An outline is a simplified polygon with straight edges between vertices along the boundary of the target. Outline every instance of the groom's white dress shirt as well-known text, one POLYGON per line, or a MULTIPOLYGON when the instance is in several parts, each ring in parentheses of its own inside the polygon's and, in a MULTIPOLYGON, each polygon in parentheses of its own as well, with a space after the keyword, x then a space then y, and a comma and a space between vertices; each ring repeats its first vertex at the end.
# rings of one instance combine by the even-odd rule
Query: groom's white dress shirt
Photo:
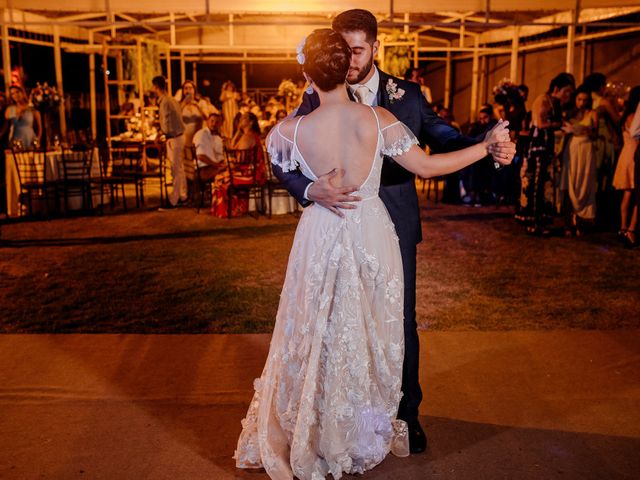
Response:
POLYGON ((379 86, 380 78, 378 70, 374 65, 374 73, 370 79, 366 83, 349 85, 350 90, 358 102, 372 106, 377 106, 377 93, 379 86), (361 95, 363 96, 363 100, 360 99, 361 95), (365 92, 363 94, 359 92, 365 92))

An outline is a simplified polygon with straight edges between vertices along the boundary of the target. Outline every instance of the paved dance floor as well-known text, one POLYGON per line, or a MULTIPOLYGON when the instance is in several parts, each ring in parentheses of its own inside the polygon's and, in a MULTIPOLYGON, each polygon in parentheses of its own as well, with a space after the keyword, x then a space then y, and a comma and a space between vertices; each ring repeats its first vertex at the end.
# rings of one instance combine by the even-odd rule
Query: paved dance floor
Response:
MULTIPOLYGON (((260 374, 270 339, 269 335, 94 335, 1 335, 0 340, 0 478, 7 480, 49 479, 168 480, 235 479, 266 480, 266 474, 236 470, 231 457, 243 417, 252 394, 252 379, 260 374)), ((421 407, 422 419, 429 438, 428 452, 402 459, 391 456, 362 479, 633 479, 640 473, 640 330, 630 331, 462 332, 421 332, 421 376, 425 399, 421 407)))

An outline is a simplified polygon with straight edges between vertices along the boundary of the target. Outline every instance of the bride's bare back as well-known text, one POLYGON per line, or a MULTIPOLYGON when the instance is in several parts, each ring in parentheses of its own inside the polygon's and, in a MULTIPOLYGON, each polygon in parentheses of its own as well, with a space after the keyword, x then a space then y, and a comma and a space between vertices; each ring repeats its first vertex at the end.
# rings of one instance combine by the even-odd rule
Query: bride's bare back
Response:
MULTIPOLYGON (((345 104, 323 105, 301 119, 298 128, 296 143, 298 148, 309 168, 318 177, 334 169, 342 169, 345 173, 344 177, 335 180, 337 185, 361 185, 366 179, 372 167, 378 144, 378 130, 376 120, 371 107, 350 102, 345 104)), ((281 123, 280 133, 293 141, 297 117, 281 123)))

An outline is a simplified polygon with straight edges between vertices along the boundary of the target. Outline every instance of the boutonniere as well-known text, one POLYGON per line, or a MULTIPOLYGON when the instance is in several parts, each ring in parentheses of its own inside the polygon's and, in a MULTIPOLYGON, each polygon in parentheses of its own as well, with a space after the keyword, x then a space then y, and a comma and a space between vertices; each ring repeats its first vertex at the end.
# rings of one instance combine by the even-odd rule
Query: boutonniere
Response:
POLYGON ((405 89, 398 88, 398 85, 392 80, 394 79, 389 79, 386 86, 386 91, 389 97, 390 103, 392 104, 396 101, 402 99, 405 93, 405 89))

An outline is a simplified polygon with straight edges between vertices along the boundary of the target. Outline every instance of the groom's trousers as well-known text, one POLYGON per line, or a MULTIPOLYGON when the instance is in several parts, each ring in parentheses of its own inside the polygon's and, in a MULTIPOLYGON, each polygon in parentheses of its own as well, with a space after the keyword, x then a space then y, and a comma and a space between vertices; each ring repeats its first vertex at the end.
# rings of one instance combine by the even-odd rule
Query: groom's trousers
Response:
POLYGON ((383 185, 380 190, 380 195, 394 223, 398 237, 403 265, 404 283, 404 326, 405 350, 403 367, 402 390, 403 395, 399 407, 398 418, 408 421, 417 420, 419 407, 422 397, 422 393, 419 381, 419 342, 416 317, 416 258, 417 244, 421 239, 421 224, 419 216, 419 206, 414 181, 393 185, 383 185))

